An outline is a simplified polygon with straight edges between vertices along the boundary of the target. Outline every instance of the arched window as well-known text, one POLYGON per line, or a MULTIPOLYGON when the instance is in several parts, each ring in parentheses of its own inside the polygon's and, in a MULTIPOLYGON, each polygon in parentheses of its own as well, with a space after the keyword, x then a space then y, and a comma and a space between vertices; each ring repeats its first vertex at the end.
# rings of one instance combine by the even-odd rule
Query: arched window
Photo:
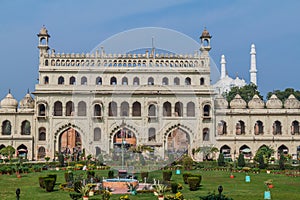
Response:
POLYGON ((167 77, 164 77, 162 80, 162 85, 169 85, 169 81, 167 77))
POLYGON ((140 81, 138 77, 135 77, 133 80, 133 85, 140 85, 140 81))
POLYGON ((282 129, 281 122, 279 121, 275 121, 273 124, 273 133, 274 135, 281 134, 282 134, 282 129))
POLYGON ((121 111, 120 115, 123 116, 129 116, 129 106, 128 102, 122 102, 121 105, 121 111))
POLYGON ((169 102, 165 102, 163 105, 163 116, 171 116, 171 103, 169 102))
POLYGON ((29 121, 27 120, 26 120, 22 122, 21 129, 21 135, 30 135, 31 133, 31 126, 29 121))
POLYGON ((102 78, 101 77, 97 77, 96 80, 96 85, 102 85, 102 78))
POLYGON ((176 102, 175 105, 175 116, 182 117, 183 115, 183 104, 180 102, 176 102))
POLYGON ((189 102, 187 105, 187 116, 190 117, 195 117, 195 104, 193 102, 189 102))
POLYGON ((44 78, 44 84, 49 84, 49 78, 50 77, 46 76, 44 78))
POLYGON ((294 135, 295 134, 299 134, 299 122, 295 120, 295 121, 292 122, 291 130, 291 134, 294 135))
POLYGON ((222 153, 223 154, 225 158, 231 158, 231 148, 227 145, 223 145, 220 149, 220 153, 222 153))
POLYGON ((128 85, 128 78, 127 77, 123 77, 122 80, 122 85, 128 85))
POLYGON ((236 124, 236 134, 238 135, 245 134, 245 123, 241 120, 237 122, 239 123, 236 124))
POLYGON ((284 145, 282 145, 278 147, 278 152, 279 156, 281 154, 287 155, 289 153, 289 149, 284 145))
POLYGON ((39 131, 39 133, 38 140, 41 141, 45 141, 46 139, 46 129, 44 127, 40 127, 38 131, 39 131))
POLYGON ((87 85, 87 77, 83 76, 82 78, 81 76, 81 85, 87 85))
POLYGON ((95 117, 99 116, 98 117, 101 116, 102 116, 101 107, 99 104, 95 104, 94 107, 94 116, 97 116, 95 117))
POLYGON ((66 116, 74 116, 75 109, 74 104, 72 101, 70 101, 66 103, 66 116))
POLYGON ((6 120, 2 122, 2 135, 11 135, 11 127, 12 129, 11 122, 8 120, 6 120))
POLYGON ((49 65, 49 61, 47 60, 45 60, 45 66, 48 66, 49 65))
POLYGON ((218 124, 217 130, 218 134, 218 135, 222 135, 227 134, 227 123, 225 121, 221 120, 218 124))
POLYGON ((203 141, 209 141, 209 128, 204 128, 203 131, 203 139, 202 137, 203 141))
POLYGON ((62 116, 62 103, 60 101, 56 101, 54 104, 54 116, 62 116))
POLYGON ((204 85, 205 84, 205 80, 202 76, 202 78, 200 78, 200 85, 204 85))
POLYGON ((117 115, 117 103, 115 102, 110 102, 109 105, 109 114, 108 112, 109 116, 113 116, 116 117, 117 115))
POLYGON ((99 128, 95 128, 94 131, 94 141, 100 141, 101 139, 101 129, 99 128))
POLYGON ((64 83, 64 77, 60 76, 58 79, 58 83, 59 85, 63 85, 64 83))
POLYGON ((210 112, 211 108, 210 105, 204 105, 203 110, 203 116, 205 117, 209 117, 210 116, 210 112))
POLYGON ((73 75, 71 78, 70 76, 69 84, 71 85, 75 85, 76 83, 76 79, 73 75))
POLYGON ((84 101, 80 101, 78 104, 78 116, 86 116, 86 103, 84 101))
POLYGON ((254 133, 255 135, 259 135, 264 133, 264 132, 263 128, 264 130, 263 122, 262 122, 258 120, 259 121, 256 121, 254 128, 254 133))
POLYGON ((117 85, 117 81, 116 77, 111 77, 110 81, 110 85, 117 85))
POLYGON ((148 85, 154 85, 154 81, 153 77, 149 77, 148 80, 148 85))
POLYGON ((148 141, 151 142, 155 142, 156 140, 156 132, 155 128, 149 128, 148 131, 148 141))
POLYGON ((156 115, 156 106, 154 104, 150 104, 152 105, 149 105, 148 110, 148 116, 151 117, 155 117, 156 115))
POLYGON ((191 78, 187 77, 186 79, 185 77, 185 85, 191 85, 191 78))
POLYGON ((141 116, 141 104, 138 102, 134 102, 132 108, 132 116, 141 116))
POLYGON ((250 148, 251 147, 249 147, 246 145, 242 145, 239 149, 239 154, 243 154, 245 157, 250 158, 252 154, 252 152, 250 148))
POLYGON ((39 104, 38 107, 38 116, 45 116, 46 114, 46 108, 44 104, 39 104))
POLYGON ((44 147, 39 147, 38 150, 38 159, 41 159, 45 157, 46 155, 46 151, 44 147))
POLYGON ((177 76, 175 79, 174 77, 174 85, 180 85, 180 80, 177 76))

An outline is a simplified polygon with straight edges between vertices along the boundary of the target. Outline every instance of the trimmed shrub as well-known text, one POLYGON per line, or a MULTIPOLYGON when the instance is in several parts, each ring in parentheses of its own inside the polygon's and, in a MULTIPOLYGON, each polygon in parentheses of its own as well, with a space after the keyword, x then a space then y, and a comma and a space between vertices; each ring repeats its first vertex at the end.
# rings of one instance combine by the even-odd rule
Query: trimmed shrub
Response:
POLYGON ((279 166, 280 170, 285 170, 285 159, 286 161, 284 154, 282 153, 281 152, 279 162, 279 166))
POLYGON ((48 177, 39 177, 39 186, 44 189, 45 188, 45 184, 44 179, 48 177))
POLYGON ((109 170, 108 173, 108 178, 114 178, 114 171, 113 170, 109 170))
POLYGON ((220 153, 218 159, 218 166, 225 166, 225 162, 223 153, 220 153))
POLYGON ((174 182, 172 182, 171 185, 171 190, 173 194, 176 194, 178 191, 178 183, 174 182))
POLYGON ((57 179, 57 174, 49 174, 48 177, 53 178, 54 178, 55 183, 57 179))
POLYGON ((238 161, 238 166, 241 167, 245 167, 245 161, 244 156, 241 152, 241 154, 239 154, 238 161))
POLYGON ((187 181, 188 177, 189 177, 193 174, 189 173, 183 173, 183 180, 185 184, 188 184, 188 179, 187 181))
POLYGON ((188 177, 187 181, 188 181, 190 191, 195 191, 199 188, 200 182, 200 181, 199 177, 188 177))
POLYGON ((45 187, 47 192, 52 192, 54 188, 55 184, 55 182, 54 178, 47 177, 45 178, 44 179, 45 187))
POLYGON ((166 181, 166 182, 171 180, 172 175, 172 171, 170 170, 165 170, 167 171, 163 171, 163 180, 166 181))

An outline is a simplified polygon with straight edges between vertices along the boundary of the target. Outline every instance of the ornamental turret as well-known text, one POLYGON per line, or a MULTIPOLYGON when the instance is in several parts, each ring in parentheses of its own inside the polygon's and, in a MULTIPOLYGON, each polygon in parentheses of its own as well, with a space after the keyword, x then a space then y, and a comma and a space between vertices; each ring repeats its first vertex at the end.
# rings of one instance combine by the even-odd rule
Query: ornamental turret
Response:
POLYGON ((47 53, 50 48, 49 49, 48 43, 50 36, 48 33, 48 31, 45 26, 43 26, 40 31, 37 35, 39 40, 38 47, 40 51, 40 56, 46 53, 47 53))

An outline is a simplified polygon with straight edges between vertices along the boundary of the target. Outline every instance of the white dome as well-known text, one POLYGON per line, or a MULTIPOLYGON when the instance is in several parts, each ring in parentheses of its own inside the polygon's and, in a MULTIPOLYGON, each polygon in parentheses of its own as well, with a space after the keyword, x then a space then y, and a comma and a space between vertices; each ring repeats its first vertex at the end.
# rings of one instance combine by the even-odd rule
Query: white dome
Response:
POLYGON ((260 97, 256 94, 255 94, 252 99, 248 102, 248 107, 251 108, 256 109, 260 109, 264 108, 265 105, 262 99, 260 99, 260 97))
POLYGON ((279 109, 282 108, 283 105, 281 100, 279 99, 278 98, 274 93, 266 103, 267 108, 275 109, 279 109))
POLYGON ((230 107, 234 109, 241 109, 246 108, 247 104, 245 100, 243 99, 242 98, 238 93, 230 103, 230 107))
POLYGON ((4 99, 1 100, 1 108, 3 108, 14 109, 18 107, 18 101, 15 99, 14 98, 10 92, 9 92, 4 99))
POLYGON ((30 108, 28 109, 34 108, 34 102, 35 104, 34 100, 29 93, 29 91, 25 96, 20 102, 20 108, 25 109, 30 108))

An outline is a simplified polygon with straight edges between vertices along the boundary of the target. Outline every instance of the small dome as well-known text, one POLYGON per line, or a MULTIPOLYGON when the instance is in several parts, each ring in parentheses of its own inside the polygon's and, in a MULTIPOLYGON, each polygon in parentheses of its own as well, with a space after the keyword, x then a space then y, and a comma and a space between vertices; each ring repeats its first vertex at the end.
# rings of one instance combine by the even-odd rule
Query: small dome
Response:
POLYGON ((260 99, 260 97, 256 94, 255 94, 252 99, 248 102, 248 107, 251 108, 256 109, 260 109, 264 108, 264 101, 260 99))
POLYGON ((50 37, 50 35, 48 33, 48 31, 44 25, 40 30, 39 34, 37 35, 40 36, 49 36, 50 37))
POLYGON ((234 99, 230 102, 230 107, 233 108, 237 108, 235 109, 242 108, 246 108, 247 103, 246 102, 246 101, 242 99, 242 97, 238 94, 237 94, 234 99))
POLYGON ((266 107, 269 108, 274 109, 278 109, 282 108, 282 104, 283 105, 281 100, 279 99, 278 98, 274 93, 266 103, 266 107))
POLYGON ((284 107, 290 109, 298 109, 300 107, 300 103, 298 99, 292 94, 287 98, 289 99, 286 99, 284 103, 284 107))
POLYGON ((21 109, 25 109, 30 108, 28 109, 34 108, 34 100, 31 96, 29 92, 25 95, 25 96, 20 102, 20 107, 21 109))
POLYGON ((218 109, 224 109, 228 108, 228 103, 226 99, 221 95, 217 95, 215 101, 215 107, 218 109))
POLYGON ((210 38, 211 38, 210 34, 207 30, 206 27, 202 33, 202 34, 200 38, 205 38, 203 37, 210 38))
POLYGON ((14 98, 10 92, 9 92, 4 99, 1 100, 1 108, 3 108, 14 109, 18 107, 18 101, 15 99, 14 98))

